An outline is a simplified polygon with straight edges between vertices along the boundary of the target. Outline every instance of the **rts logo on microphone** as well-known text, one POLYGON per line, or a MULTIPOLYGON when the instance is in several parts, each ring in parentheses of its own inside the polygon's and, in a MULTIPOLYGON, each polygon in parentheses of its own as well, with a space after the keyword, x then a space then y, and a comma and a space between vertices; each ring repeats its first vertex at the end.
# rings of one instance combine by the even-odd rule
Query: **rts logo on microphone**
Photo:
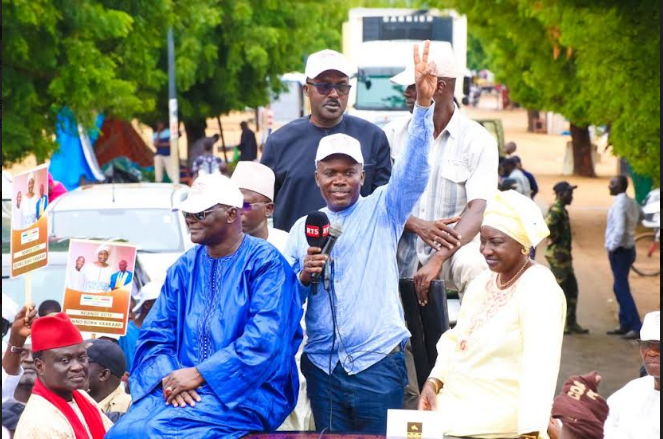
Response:
POLYGON ((306 236, 309 237, 314 238, 318 238, 322 237, 325 238, 329 236, 329 229, 330 225, 326 225, 322 227, 309 225, 306 225, 306 236))

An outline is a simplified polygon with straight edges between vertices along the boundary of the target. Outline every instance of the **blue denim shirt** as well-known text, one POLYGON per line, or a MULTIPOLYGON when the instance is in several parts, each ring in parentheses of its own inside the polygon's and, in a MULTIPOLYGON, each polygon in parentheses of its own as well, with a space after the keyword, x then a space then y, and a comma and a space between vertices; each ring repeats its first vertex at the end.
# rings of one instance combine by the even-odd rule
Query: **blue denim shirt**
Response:
MULTIPOLYGON (((389 183, 377 189, 374 193, 341 212, 332 212, 327 208, 322 209, 328 216, 332 224, 341 223, 343 231, 332 252, 333 264, 333 282, 328 291, 321 281, 318 294, 311 294, 311 288, 299 284, 302 301, 308 300, 306 316, 307 342, 304 351, 315 366, 329 373, 329 357, 331 352, 332 371, 339 361, 348 374, 358 374, 382 360, 397 346, 404 345, 410 335, 405 325, 398 287, 399 278, 396 257, 397 246, 406 222, 427 184, 429 177, 428 155, 433 136, 433 106, 427 108, 415 106, 406 153, 393 170, 389 183), (337 320, 337 336, 332 350, 334 324, 330 304, 330 294, 334 302, 337 320)), ((301 272, 308 245, 305 235, 305 217, 297 221, 291 230, 288 246, 285 255, 296 273, 301 272)))

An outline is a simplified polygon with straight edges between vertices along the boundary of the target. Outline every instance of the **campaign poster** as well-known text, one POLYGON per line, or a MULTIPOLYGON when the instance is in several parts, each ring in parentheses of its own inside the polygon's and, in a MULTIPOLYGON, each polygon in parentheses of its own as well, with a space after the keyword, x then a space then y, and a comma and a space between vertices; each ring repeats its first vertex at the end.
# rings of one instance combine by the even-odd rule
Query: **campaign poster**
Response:
POLYGON ((43 165, 29 171, 15 175, 12 187, 11 231, 10 244, 11 256, 10 277, 15 278, 48 265, 48 186, 48 165, 43 165))
POLYGON ((63 310, 80 331, 100 335, 105 334, 119 336, 126 334, 130 302, 134 286, 133 280, 137 250, 135 245, 123 243, 71 239, 70 243, 63 303, 63 310))

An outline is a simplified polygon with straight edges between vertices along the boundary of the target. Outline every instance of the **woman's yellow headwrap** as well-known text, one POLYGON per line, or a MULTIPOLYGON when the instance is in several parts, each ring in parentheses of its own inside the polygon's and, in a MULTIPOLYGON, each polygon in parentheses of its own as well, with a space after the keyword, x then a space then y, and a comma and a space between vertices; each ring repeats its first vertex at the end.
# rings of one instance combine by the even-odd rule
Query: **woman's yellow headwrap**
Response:
POLYGON ((531 199, 515 191, 511 190, 504 192, 498 192, 493 199, 488 202, 482 225, 494 228, 506 234, 527 248, 535 247, 550 234, 541 210, 531 199))

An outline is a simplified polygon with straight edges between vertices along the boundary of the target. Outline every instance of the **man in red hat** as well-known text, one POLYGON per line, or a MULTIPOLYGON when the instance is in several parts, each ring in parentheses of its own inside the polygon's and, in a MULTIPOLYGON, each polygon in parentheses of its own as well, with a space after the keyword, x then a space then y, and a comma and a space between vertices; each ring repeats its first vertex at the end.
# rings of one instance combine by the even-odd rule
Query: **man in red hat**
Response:
POLYGON ((37 319, 32 326, 32 342, 33 356, 38 377, 31 396, 21 417, 14 437, 18 439, 39 437, 61 439, 102 439, 113 423, 102 413, 94 401, 84 390, 88 380, 88 361, 86 349, 80 333, 64 312, 37 319))

